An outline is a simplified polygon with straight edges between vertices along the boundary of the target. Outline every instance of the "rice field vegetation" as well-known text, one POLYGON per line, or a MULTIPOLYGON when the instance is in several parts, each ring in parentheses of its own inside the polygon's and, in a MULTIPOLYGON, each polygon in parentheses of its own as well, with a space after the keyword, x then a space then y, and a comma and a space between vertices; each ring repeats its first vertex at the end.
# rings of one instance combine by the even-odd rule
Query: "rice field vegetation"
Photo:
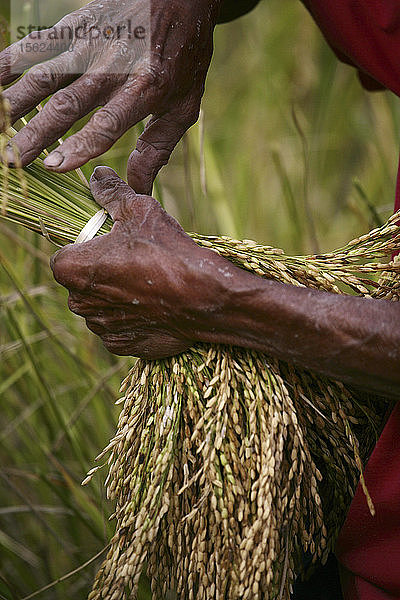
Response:
MULTIPOLYGON (((205 234, 228 235, 284 248, 288 254, 331 250, 383 223, 392 211, 397 161, 400 115, 398 100, 390 93, 368 94, 361 89, 353 69, 338 63, 300 2, 267 0, 251 14, 234 23, 217 28, 214 55, 200 121, 187 135, 158 179, 155 194, 187 230, 205 234)), ((105 553, 114 525, 108 521, 114 506, 105 499, 104 474, 101 469, 86 487, 80 486, 95 457, 114 435, 120 409, 115 405, 121 380, 135 360, 110 355, 77 317, 67 311, 66 292, 53 281, 47 262, 55 247, 41 237, 10 224, 0 223, 0 392, 2 412, 0 435, 0 599, 23 600, 34 597, 44 600, 85 599, 105 553)), ((97 164, 108 164, 124 177, 127 158, 135 143, 139 126, 126 134, 107 154, 82 168, 87 178, 97 164)), ((139 591, 140 600, 152 598, 144 578, 139 591)))

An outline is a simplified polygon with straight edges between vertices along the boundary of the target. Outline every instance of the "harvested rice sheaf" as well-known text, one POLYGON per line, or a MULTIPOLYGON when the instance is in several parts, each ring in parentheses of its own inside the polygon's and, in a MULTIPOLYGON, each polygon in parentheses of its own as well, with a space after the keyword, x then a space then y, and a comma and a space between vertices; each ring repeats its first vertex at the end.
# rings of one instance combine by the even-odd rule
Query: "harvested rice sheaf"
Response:
MULTIPOLYGON (((333 547, 366 462, 379 435, 388 403, 366 394, 359 394, 340 383, 248 349, 200 344, 179 356, 155 361, 138 360, 121 386, 123 407, 115 437, 98 458, 109 454, 108 498, 115 501, 116 531, 106 558, 96 578, 89 600, 118 600, 135 596, 141 571, 146 569, 155 599, 164 599, 168 590, 174 590, 179 600, 289 599, 291 587, 296 577, 304 572, 305 557, 315 562, 325 560, 333 547)), ((398 300, 400 263, 389 262, 391 253, 400 247, 399 213, 383 226, 331 253, 319 256, 289 257, 280 250, 251 242, 190 234, 199 245, 215 250, 237 265, 260 276, 287 283, 329 291, 398 300)), ((14 171, 2 176, 1 216, 22 224, 61 244, 73 240, 97 208, 87 189, 75 174, 57 175, 45 171, 39 159, 24 172, 28 194, 21 187, 21 173, 14 171)), ((363 485, 372 513, 374 503, 363 485)), ((107 221, 102 231, 110 230, 111 221, 107 221)))
MULTIPOLYGON (((108 555, 97 577, 90 599, 120 599, 127 587, 134 596, 142 570, 146 566, 155 598, 164 598, 169 589, 176 590, 178 598, 202 600, 223 599, 289 599, 292 582, 303 570, 305 556, 324 562, 333 547, 359 480, 362 467, 376 442, 388 404, 367 395, 359 396, 340 383, 242 348, 200 345, 177 357, 151 362, 139 360, 122 385, 124 407, 120 416, 117 434, 99 458, 110 452, 107 485, 108 497, 116 501, 116 532, 108 555)), ((295 284, 330 289, 335 254, 319 258, 318 273, 310 256, 311 270, 305 259, 286 257, 269 248, 256 250, 246 242, 196 236, 197 241, 220 250, 237 264, 248 262, 266 275, 295 284), (329 273, 323 267, 326 260, 329 273)), ((382 287, 372 286, 376 295, 393 294, 396 266, 391 264, 382 287)), ((350 244, 336 264, 346 269, 352 258, 345 259, 346 253, 362 252, 364 240, 350 244)), ((367 281, 353 273, 344 278, 355 288, 366 289, 367 281)), ((378 230, 365 240, 367 249, 374 236, 377 240, 384 230, 378 230)))

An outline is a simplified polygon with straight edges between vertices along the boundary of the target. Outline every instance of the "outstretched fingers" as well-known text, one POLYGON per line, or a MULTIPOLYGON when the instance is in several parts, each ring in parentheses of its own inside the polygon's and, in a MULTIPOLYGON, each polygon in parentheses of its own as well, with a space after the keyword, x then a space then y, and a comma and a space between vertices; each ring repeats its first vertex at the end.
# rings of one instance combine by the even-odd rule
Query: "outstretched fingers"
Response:
MULTIPOLYGON (((16 145, 22 166, 25 166, 31 162, 46 148, 57 141, 61 136, 65 134, 76 121, 84 116, 97 106, 100 100, 100 95, 104 94, 104 90, 94 78, 85 74, 66 88, 58 91, 46 104, 41 112, 31 119, 13 138, 10 144, 9 159, 10 166, 14 165, 16 161, 11 152, 16 145)), ((59 149, 52 152, 52 158, 49 165, 49 156, 45 161, 45 166, 53 166, 60 162, 59 149)))
POLYGON ((146 117, 149 113, 149 101, 154 94, 154 90, 148 90, 138 95, 134 102, 129 102, 124 90, 113 96, 111 100, 95 113, 84 127, 77 133, 69 137, 62 146, 49 155, 45 162, 45 166, 50 169, 61 173, 75 169, 83 165, 88 161, 104 153, 132 126, 146 117), (56 152, 56 158, 52 157, 56 152))
POLYGON ((17 79, 25 70, 38 64, 51 59, 67 50, 71 40, 67 37, 60 40, 57 27, 61 30, 67 27, 65 19, 50 29, 32 32, 21 40, 16 42, 4 50, 0 54, 0 86, 8 85, 17 79))
POLYGON ((35 66, 29 71, 18 81, 12 86, 3 92, 3 97, 8 101, 9 107, 9 119, 12 124, 35 108, 41 101, 65 86, 78 76, 74 74, 84 71, 76 58, 71 62, 71 54, 67 52, 46 63, 35 66))

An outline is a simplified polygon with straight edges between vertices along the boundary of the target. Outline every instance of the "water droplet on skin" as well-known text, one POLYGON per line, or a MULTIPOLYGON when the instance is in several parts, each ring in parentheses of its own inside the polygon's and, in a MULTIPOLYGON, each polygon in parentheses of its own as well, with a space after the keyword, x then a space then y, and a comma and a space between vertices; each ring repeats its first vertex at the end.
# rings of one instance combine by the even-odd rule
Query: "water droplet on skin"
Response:
POLYGON ((140 304, 139 300, 136 298, 135 298, 130 302, 134 305, 136 305, 140 304))
POLYGON ((218 270, 224 277, 228 278, 232 278, 233 276, 233 275, 228 268, 228 267, 224 268, 218 268, 218 270))

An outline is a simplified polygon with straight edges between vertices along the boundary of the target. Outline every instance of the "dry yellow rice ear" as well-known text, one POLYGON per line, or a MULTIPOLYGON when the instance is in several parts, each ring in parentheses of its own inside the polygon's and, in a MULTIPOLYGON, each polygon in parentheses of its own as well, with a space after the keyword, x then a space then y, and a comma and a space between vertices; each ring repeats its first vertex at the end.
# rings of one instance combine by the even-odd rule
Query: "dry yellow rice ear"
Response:
MULTIPOLYGON (((365 462, 379 434, 387 404, 367 395, 359 396, 341 384, 255 352, 238 348, 200 345, 179 356, 155 362, 138 361, 123 384, 123 407, 116 435, 103 454, 109 453, 108 497, 115 500, 116 532, 108 555, 97 576, 90 599, 115 600, 135 595, 140 574, 146 565, 155 598, 164 599, 168 589, 176 590, 179 600, 287 599, 295 577, 302 572, 305 552, 315 561, 324 560, 333 546, 365 462)), ((273 280, 334 292, 398 300, 400 263, 387 263, 387 257, 400 248, 399 213, 381 227, 335 251, 321 256, 287 257, 281 250, 246 241, 191 235, 198 244, 215 250, 242 268, 273 280)), ((0 173, 0 216, 25 226, 58 243, 71 242, 98 208, 77 174, 56 175, 45 170, 39 158, 28 169, 0 173)), ((105 222, 102 233, 110 229, 111 220, 105 222)))
MULTIPOLYGON (((115 437, 100 457, 110 451, 107 496, 115 501, 116 532, 110 550, 96 578, 89 600, 135 598, 139 577, 146 566, 155 599, 163 599, 168 590, 174 590, 179 599, 214 600, 288 600, 294 579, 303 573, 304 557, 324 562, 334 545, 360 477, 360 472, 378 437, 388 404, 366 395, 357 395, 342 384, 270 358, 261 353, 235 347, 199 345, 174 358, 150 362, 139 360, 123 383, 123 408, 115 437)), ((280 250, 225 238, 193 236, 199 244, 213 249, 242 267, 264 277, 343 294, 349 288, 363 296, 394 298, 400 263, 377 263, 375 259, 390 254, 399 244, 398 215, 381 228, 351 243, 334 253, 316 257, 287 257, 280 250)), ((374 505, 368 496, 371 512, 374 505)))

